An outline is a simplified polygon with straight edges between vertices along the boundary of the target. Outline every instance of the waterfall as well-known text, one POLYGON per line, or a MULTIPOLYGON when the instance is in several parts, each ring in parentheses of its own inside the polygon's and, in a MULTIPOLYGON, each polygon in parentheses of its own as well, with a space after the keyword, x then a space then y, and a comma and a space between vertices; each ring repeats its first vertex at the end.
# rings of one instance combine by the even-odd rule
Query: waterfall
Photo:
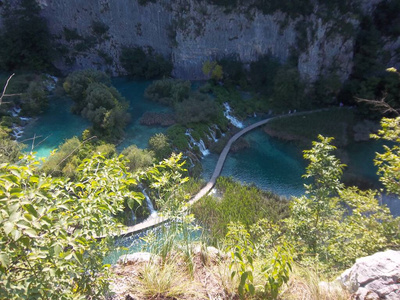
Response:
POLYGON ((148 208, 150 212, 150 214, 149 218, 152 217, 156 217, 157 215, 157 211, 155 210, 152 202, 146 191, 140 183, 139 187, 141 188, 141 192, 142 192, 145 198, 147 205, 148 208))
POLYGON ((17 139, 21 138, 23 133, 24 133, 23 127, 15 125, 14 123, 12 126, 12 131, 11 135, 16 139, 17 139))
POLYGON ((189 129, 187 129, 185 133, 185 135, 189 137, 190 141, 189 142, 189 146, 191 150, 194 147, 192 146, 197 146, 202 154, 204 156, 206 156, 211 153, 209 151, 206 147, 203 140, 201 138, 200 141, 196 141, 192 136, 191 134, 191 130, 189 129))
POLYGON ((217 142, 219 140, 216 137, 216 131, 218 127, 216 124, 213 129, 213 127, 210 127, 209 130, 209 134, 207 135, 210 141, 211 139, 213 142, 217 142))
POLYGON ((242 128, 244 127, 243 123, 236 118, 234 116, 230 115, 231 111, 231 107, 230 107, 228 102, 224 102, 226 103, 223 103, 225 109, 224 114, 224 115, 231 123, 233 125, 238 128, 242 128))

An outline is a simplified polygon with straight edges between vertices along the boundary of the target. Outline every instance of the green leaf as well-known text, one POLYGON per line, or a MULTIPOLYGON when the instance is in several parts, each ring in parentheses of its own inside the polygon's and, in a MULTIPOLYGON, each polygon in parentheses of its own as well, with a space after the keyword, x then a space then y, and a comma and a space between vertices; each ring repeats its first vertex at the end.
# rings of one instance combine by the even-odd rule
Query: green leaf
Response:
POLYGON ((0 262, 3 266, 7 268, 10 262, 10 260, 9 256, 5 253, 0 253, 0 262))
POLYGON ((25 229, 24 232, 24 234, 28 235, 29 237, 34 238, 38 237, 37 233, 34 229, 30 228, 29 229, 25 229))
POLYGON ((14 241, 18 241, 19 239, 22 235, 22 233, 17 229, 13 229, 10 234, 11 234, 11 236, 14 241))
POLYGON ((22 206, 24 207, 23 208, 28 212, 34 216, 36 218, 38 218, 38 214, 36 210, 33 206, 32 204, 26 204, 22 206))
POLYGON ((4 227, 3 227, 5 232, 7 235, 11 233, 11 232, 14 228, 15 226, 16 225, 10 222, 5 222, 4 227))

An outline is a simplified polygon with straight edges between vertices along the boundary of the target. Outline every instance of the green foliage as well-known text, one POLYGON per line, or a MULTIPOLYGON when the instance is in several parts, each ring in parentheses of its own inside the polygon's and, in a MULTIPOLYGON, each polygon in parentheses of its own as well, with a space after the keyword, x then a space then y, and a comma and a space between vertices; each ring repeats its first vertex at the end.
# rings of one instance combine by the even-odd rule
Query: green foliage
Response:
POLYGON ((210 78, 215 81, 218 81, 222 79, 223 75, 223 70, 222 66, 215 61, 208 61, 204 62, 202 68, 203 74, 209 78, 210 78))
POLYGON ((286 221, 288 232, 287 238, 289 238, 301 257, 302 252, 314 254, 319 261, 325 263, 328 268, 333 266, 347 267, 358 257, 368 255, 385 248, 390 244, 399 244, 399 219, 394 219, 387 207, 381 206, 376 198, 376 191, 361 191, 354 187, 345 188, 340 180, 343 166, 331 153, 335 148, 329 144, 331 139, 320 136, 318 142, 314 142, 311 150, 305 151, 305 156, 310 162, 305 176, 313 179, 312 183, 306 186, 306 195, 292 200, 290 207, 291 212, 290 216, 286 221))
POLYGON ((310 103, 307 103, 307 99, 304 94, 305 89, 305 85, 301 78, 297 68, 287 68, 287 66, 282 66, 277 73, 274 79, 273 90, 273 95, 272 97, 274 106, 280 108, 291 108, 291 109, 308 108, 310 103))
POLYGON ((222 66, 223 74, 223 78, 224 84, 230 86, 234 86, 238 85, 242 87, 242 88, 246 88, 247 86, 247 78, 245 70, 242 62, 235 58, 229 58, 227 57, 220 60, 218 60, 218 65, 222 66))
POLYGON ((9 129, 1 125, 0 128, 0 164, 5 163, 14 163, 18 160, 21 155, 21 151, 24 147, 25 146, 21 144, 16 141, 10 139, 9 136, 9 129))
POLYGON ((65 90, 75 102, 73 109, 74 112, 79 114, 91 121, 93 125, 92 129, 92 133, 108 140, 114 141, 122 137, 123 131, 129 120, 129 114, 126 112, 128 108, 128 104, 115 88, 109 86, 110 82, 110 78, 102 72, 91 70, 72 72, 66 79, 63 85, 65 90))
POLYGON ((156 54, 153 48, 149 47, 147 49, 143 49, 139 47, 123 47, 121 51, 120 60, 122 65, 129 75, 135 78, 153 79, 162 77, 169 76, 172 70, 172 63, 168 61, 160 54, 156 54))
POLYGON ((274 299, 278 299, 279 290, 283 284, 289 282, 289 275, 292 270, 293 259, 289 250, 286 245, 284 246, 277 246, 276 250, 272 254, 272 258, 266 262, 262 270, 264 277, 266 277, 267 281, 264 286, 264 290, 265 294, 269 296, 269 298, 274 299))
POLYGON ((42 82, 32 81, 29 86, 26 92, 22 96, 22 103, 21 107, 24 114, 29 115, 37 115, 44 112, 44 111, 48 106, 48 96, 46 92, 42 82))
POLYGON ((384 35, 388 36, 395 37, 400 35, 400 17, 398 13, 396 13, 400 11, 400 2, 393 0, 386 0, 379 3, 374 11, 374 22, 376 26, 380 31, 384 35))
POLYGON ((261 57, 256 61, 251 63, 249 72, 250 82, 253 87, 257 90, 266 95, 270 95, 273 91, 273 85, 274 79, 276 75, 281 64, 278 60, 271 55, 266 55, 261 57))
POLYGON ((400 124, 400 117, 398 117, 393 119, 385 118, 382 119, 381 124, 382 129, 378 131, 377 135, 373 135, 374 138, 386 140, 395 143, 392 147, 384 146, 385 152, 383 153, 377 153, 376 158, 374 162, 378 167, 378 174, 380 174, 380 180, 383 184, 388 192, 400 195, 400 124))
POLYGON ((147 246, 152 252, 161 256, 164 260, 175 251, 183 252, 186 264, 192 273, 194 266, 191 253, 191 234, 200 228, 194 224, 194 219, 193 215, 187 213, 187 200, 189 200, 189 195, 182 186, 190 179, 183 175, 187 170, 183 167, 186 161, 182 161, 182 154, 172 154, 170 158, 164 160, 160 163, 149 168, 141 177, 150 188, 151 198, 154 199, 159 210, 159 214, 169 219, 169 225, 161 225, 161 232, 159 236, 151 235, 146 238, 147 246))
POLYGON ((100 21, 92 21, 91 27, 92 29, 93 34, 94 34, 100 37, 107 33, 109 29, 109 26, 106 24, 100 21))
POLYGON ((181 102, 189 97, 190 92, 191 88, 191 84, 190 81, 177 80, 169 79, 159 80, 155 81, 146 89, 144 94, 147 99, 169 105, 173 105, 174 103, 181 102))
POLYGON ((40 8, 35 0, 21 0, 20 5, 16 6, 8 4, 4 4, 3 17, 3 25, 0 39, 2 47, 0 49, 0 65, 1 69, 6 70, 25 69, 39 71, 49 70, 52 66, 51 60, 53 59, 51 36, 45 19, 40 16, 40 8))
POLYGON ((154 154, 157 160, 162 160, 170 156, 172 152, 171 147, 168 140, 168 137, 162 133, 158 133, 154 135, 149 139, 149 149, 154 152, 154 154))
POLYGON ((63 84, 64 89, 73 100, 75 102, 75 106, 74 111, 79 113, 83 109, 84 105, 79 103, 84 102, 84 94, 86 90, 91 83, 102 83, 108 86, 112 84, 109 76, 103 72, 96 70, 88 69, 85 70, 74 72, 68 75, 63 84))
POLYGON ((282 118, 273 120, 266 125, 267 132, 272 130, 278 138, 293 140, 302 144, 302 146, 307 147, 311 146, 311 141, 316 140, 319 134, 326 136, 331 136, 335 138, 335 145, 339 147, 345 147, 352 139, 351 130, 356 122, 356 118, 353 110, 338 108, 335 108, 324 111, 316 112, 301 116, 291 116, 287 118, 282 118))
POLYGON ((138 0, 138 2, 140 5, 145 6, 150 3, 156 3, 156 0, 138 0))
POLYGON ((211 100, 209 96, 203 94, 197 93, 192 93, 188 98, 179 103, 175 103, 175 108, 176 120, 181 124, 186 125, 190 123, 207 123, 218 118, 218 113, 220 109, 215 102, 216 101, 211 100))
POLYGON ((123 150, 121 153, 128 161, 124 164, 128 167, 130 172, 134 172, 140 169, 144 169, 148 167, 153 163, 154 157, 154 153, 151 151, 139 149, 136 145, 131 145, 123 150))
POLYGON ((329 144, 333 138, 325 138, 320 135, 317 142, 313 142, 313 149, 304 151, 304 158, 309 160, 310 163, 306 170, 305 178, 312 178, 313 182, 306 186, 306 195, 292 200, 291 207, 291 217, 293 220, 292 224, 293 235, 303 240, 306 244, 309 251, 316 253, 325 241, 327 228, 326 227, 327 221, 331 218, 337 203, 331 199, 338 195, 338 191, 343 188, 340 180, 344 167, 336 157, 330 153, 337 148, 329 144))
POLYGON ((215 240, 220 240, 224 238, 227 232, 227 227, 230 222, 240 222, 248 228, 259 220, 265 218, 269 219, 273 222, 277 222, 288 215, 288 201, 270 192, 262 191, 254 186, 242 185, 230 178, 219 177, 216 186, 217 191, 222 194, 220 199, 213 196, 209 196, 205 197, 194 205, 193 210, 197 220, 206 228, 210 231, 211 237, 215 240))
POLYGON ((173 146, 177 148, 179 151, 183 151, 188 148, 189 144, 188 143, 188 137, 184 134, 186 133, 186 129, 184 126, 180 125, 174 125, 170 127, 169 127, 167 131, 167 134, 168 138, 173 146))
POLYGON ((261 299, 277 299, 279 291, 283 284, 288 282, 290 273, 292 270, 293 259, 287 245, 277 246, 275 250, 270 250, 266 257, 257 258, 257 245, 253 242, 249 233, 241 223, 235 223, 231 222, 228 226, 228 232, 225 241, 227 250, 231 255, 231 260, 230 267, 232 279, 237 276, 239 279, 238 291, 241 298, 246 299, 248 295, 253 296, 257 295, 261 299), (257 284, 255 278, 257 273, 267 280, 261 284, 257 284), (260 265, 257 261, 261 259, 261 269, 256 268, 260 265))
POLYGON ((51 153, 51 155, 43 162, 41 170, 49 175, 67 177, 72 179, 76 179, 77 173, 77 167, 82 163, 84 159, 90 158, 92 155, 101 154, 107 158, 113 158, 116 154, 115 144, 106 144, 102 142, 97 142, 81 141, 78 137, 74 137, 67 140, 51 153))
POLYGON ((231 262, 229 267, 232 272, 231 275, 232 280, 236 276, 240 279, 238 289, 239 294, 242 299, 245 299, 245 294, 248 293, 251 295, 255 295, 254 276, 253 278, 254 267, 253 263, 254 259, 254 250, 253 252, 254 245, 250 239, 250 235, 242 224, 230 222, 228 226, 228 232, 226 236, 226 241, 227 245, 226 249, 231 255, 231 262))
POLYGON ((129 186, 136 182, 126 170, 122 160, 118 158, 108 160, 98 155, 84 161, 77 170, 79 179, 76 183, 37 173, 37 163, 27 156, 21 165, 4 164, 0 166, 0 297, 6 299, 76 299, 97 298, 105 295, 109 283, 108 276, 109 266, 103 264, 103 258, 108 250, 108 239, 100 240, 96 238, 118 231, 119 226, 115 222, 113 215, 122 210, 125 197, 137 199, 137 194, 129 190, 129 186))

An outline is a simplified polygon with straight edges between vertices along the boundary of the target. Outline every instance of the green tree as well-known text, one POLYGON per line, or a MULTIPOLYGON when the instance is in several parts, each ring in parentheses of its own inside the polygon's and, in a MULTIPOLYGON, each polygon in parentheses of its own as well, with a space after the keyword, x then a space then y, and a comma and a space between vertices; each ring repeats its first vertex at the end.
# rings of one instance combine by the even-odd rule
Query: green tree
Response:
POLYGON ((73 109, 74 112, 80 114, 92 122, 92 134, 109 141, 114 141, 122 137, 124 129, 129 122, 130 116, 127 112, 129 105, 114 87, 110 87, 110 78, 102 72, 91 70, 72 72, 66 79, 63 86, 65 90, 75 102, 73 109))
POLYGON ((14 3, 6 3, 4 7, 2 32, 0 36, 1 45, 0 52, 0 64, 1 68, 6 70, 25 69, 39 71, 47 70, 52 66, 51 62, 53 58, 51 36, 45 19, 40 16, 40 8, 35 0, 21 0, 18 4, 14 3))
MULTIPOLYGON (((341 174, 344 167, 336 157, 330 153, 336 148, 329 144, 332 139, 319 136, 319 142, 313 142, 313 149, 305 151, 305 157, 310 161, 305 177, 312 178, 313 182, 306 186, 306 195, 299 198, 294 198, 291 204, 291 216, 285 221, 289 233, 288 237, 300 252, 304 251, 312 253, 329 266, 340 266, 345 267, 354 262, 357 257, 368 255, 384 249, 390 245, 399 244, 399 218, 394 219, 387 207, 379 205, 375 191, 361 191, 355 187, 345 188, 340 180, 341 174)), ((393 163, 389 161, 385 163, 393 163)))
POLYGON ((128 167, 130 172, 134 172, 140 169, 148 167, 153 163, 154 159, 154 153, 151 151, 140 149, 135 145, 131 145, 123 150, 121 153, 128 161, 126 162, 126 166, 128 167))
POLYGON ((170 156, 172 152, 171 145, 169 144, 168 137, 162 133, 158 133, 154 135, 149 139, 149 149, 154 152, 154 154, 157 160, 161 160, 170 156))
POLYGON ((378 153, 374 162, 378 167, 378 173, 381 175, 379 180, 382 182, 388 192, 400 195, 400 126, 400 117, 392 119, 388 118, 383 118, 381 122, 381 128, 376 135, 373 135, 374 138, 389 141, 394 143, 394 145, 390 147, 388 146, 384 146, 385 152, 383 153, 378 153))
POLYGON ((211 61, 207 60, 208 61, 204 62, 202 68, 203 74, 209 78, 210 78, 215 81, 218 81, 222 79, 223 77, 223 71, 222 66, 215 61, 211 61))
POLYGON ((160 54, 156 54, 153 48, 149 47, 143 49, 139 47, 123 47, 121 51, 120 60, 122 65, 129 75, 135 78, 154 79, 162 77, 169 76, 172 70, 172 63, 168 61, 160 54))
POLYGON ((106 159, 98 154, 90 159, 84 160, 78 169, 78 181, 74 182, 45 175, 37 172, 38 163, 28 156, 18 165, 2 164, 0 168, 0 299, 83 299, 104 297, 109 283, 108 275, 109 266, 103 264, 103 257, 108 251, 108 238, 98 239, 99 237, 118 232, 120 227, 113 216, 123 209, 123 202, 127 198, 140 200, 140 196, 128 187, 136 183, 120 158, 106 159))

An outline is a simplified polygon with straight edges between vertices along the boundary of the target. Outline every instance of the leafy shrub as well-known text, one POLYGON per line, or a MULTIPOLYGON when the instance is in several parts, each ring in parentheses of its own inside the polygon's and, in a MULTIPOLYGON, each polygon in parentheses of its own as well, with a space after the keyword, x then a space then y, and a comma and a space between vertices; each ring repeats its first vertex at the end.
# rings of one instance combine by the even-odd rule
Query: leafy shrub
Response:
POLYGON ((164 79, 155 81, 146 89, 144 94, 147 99, 169 105, 173 105, 173 104, 178 102, 182 102, 183 100, 188 98, 191 90, 191 85, 190 81, 177 80, 171 79, 164 79))
POLYGON ((207 123, 216 118, 218 114, 218 110, 219 108, 214 101, 210 99, 207 95, 198 93, 196 94, 192 94, 188 99, 184 100, 180 103, 176 103, 175 106, 176 120, 181 124, 187 125, 189 123, 207 123))
POLYGON ((139 149, 136 145, 131 145, 123 150, 121 153, 128 161, 125 164, 129 169, 130 172, 134 172, 140 169, 148 167, 153 163, 154 159, 154 153, 151 151, 139 149))
POLYGON ((128 189, 135 182, 119 158, 107 160, 100 156, 95 156, 91 159, 85 160, 78 170, 78 179, 77 183, 37 173, 37 163, 27 156, 21 165, 0 165, 0 209, 1 213, 0 224, 0 299, 69 299, 100 298, 106 294, 108 285, 109 266, 103 264, 103 258, 109 249, 108 245, 109 239, 99 239, 97 238, 118 231, 119 227, 113 215, 122 210, 125 198, 138 199, 137 194, 128 189))
POLYGON ((170 127, 169 127, 167 131, 167 134, 168 138, 173 146, 177 148, 178 150, 183 151, 187 149, 188 147, 188 138, 185 134, 187 129, 183 126, 181 125, 174 125, 170 127))
POLYGON ((24 114, 29 115, 36 115, 44 112, 48 105, 48 96, 42 82, 32 81, 29 86, 26 92, 22 96, 22 103, 21 107, 24 114))
POLYGON ((129 121, 129 114, 126 112, 128 108, 128 104, 115 88, 110 87, 110 78, 102 72, 91 70, 72 72, 66 79, 63 86, 65 90, 75 102, 73 111, 80 114, 92 122, 92 133, 108 140, 115 140, 119 138, 123 135, 123 130, 129 121))
POLYGON ((153 135, 149 140, 149 149, 154 152, 156 159, 160 161, 161 160, 166 158, 170 156, 172 152, 170 144, 169 144, 167 136, 161 133, 160 133, 153 135))

